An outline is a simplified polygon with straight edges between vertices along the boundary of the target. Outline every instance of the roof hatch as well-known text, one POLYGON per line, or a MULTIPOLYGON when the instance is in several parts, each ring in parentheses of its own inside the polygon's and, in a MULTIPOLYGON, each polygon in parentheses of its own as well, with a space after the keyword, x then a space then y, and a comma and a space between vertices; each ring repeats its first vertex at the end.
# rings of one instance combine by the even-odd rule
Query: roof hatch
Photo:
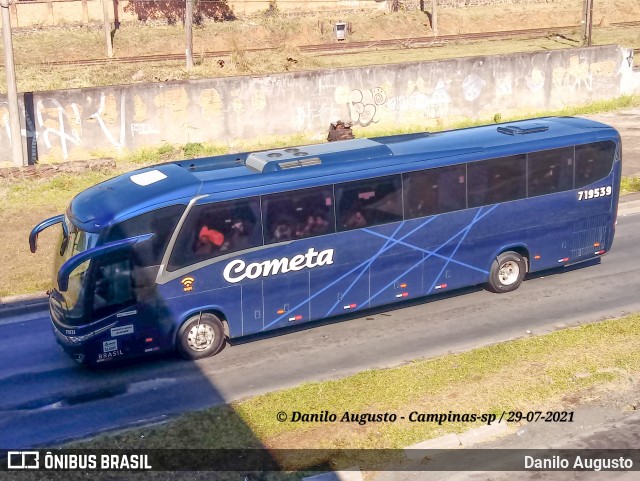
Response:
POLYGON ((509 125, 497 127, 497 131, 504 134, 511 135, 520 135, 536 133, 547 131, 549 127, 545 125, 538 123, 525 123, 520 126, 514 125, 509 125))
POLYGON ((247 158, 245 162, 246 167, 255 172, 271 172, 296 168, 315 166, 323 163, 322 156, 325 155, 371 148, 372 147, 380 147, 381 143, 368 139, 356 139, 336 142, 298 147, 251 153, 247 158))

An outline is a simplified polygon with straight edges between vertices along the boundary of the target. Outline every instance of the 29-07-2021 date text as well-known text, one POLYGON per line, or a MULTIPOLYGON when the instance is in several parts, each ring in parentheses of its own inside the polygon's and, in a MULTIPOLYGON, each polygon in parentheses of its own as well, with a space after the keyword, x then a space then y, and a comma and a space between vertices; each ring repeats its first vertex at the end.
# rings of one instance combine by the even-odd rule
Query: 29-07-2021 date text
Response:
POLYGON ((444 413, 430 413, 414 411, 407 414, 401 414, 389 412, 379 413, 363 413, 346 411, 339 413, 324 410, 319 412, 308 412, 292 411, 288 413, 280 410, 275 417, 280 422, 321 423, 331 423, 344 422, 362 425, 369 423, 392 423, 405 420, 414 423, 432 423, 440 425, 447 423, 470 423, 481 422, 490 425, 496 422, 546 422, 561 423, 574 421, 574 411, 505 411, 494 413, 455 413, 451 411, 444 413))

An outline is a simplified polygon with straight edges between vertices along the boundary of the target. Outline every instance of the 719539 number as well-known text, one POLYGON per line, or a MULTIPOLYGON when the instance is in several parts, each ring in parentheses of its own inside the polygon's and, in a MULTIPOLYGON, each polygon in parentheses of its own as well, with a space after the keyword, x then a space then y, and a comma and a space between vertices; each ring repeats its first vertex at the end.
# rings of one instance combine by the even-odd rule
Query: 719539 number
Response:
POLYGON ((579 201, 597 198, 601 197, 610 196, 612 192, 612 186, 605 186, 607 187, 602 187, 591 189, 578 191, 578 199, 579 201))

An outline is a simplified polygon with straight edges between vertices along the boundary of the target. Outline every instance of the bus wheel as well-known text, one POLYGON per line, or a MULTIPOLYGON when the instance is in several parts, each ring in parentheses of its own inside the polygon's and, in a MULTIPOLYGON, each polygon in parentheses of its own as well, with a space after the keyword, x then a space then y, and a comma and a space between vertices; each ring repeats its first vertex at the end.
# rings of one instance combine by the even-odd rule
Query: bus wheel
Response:
POLYGON ((526 273, 526 261, 518 252, 508 251, 499 255, 492 265, 489 280, 489 287, 491 291, 498 293, 511 292, 518 288, 522 282, 526 273))
POLYGON ((193 360, 200 359, 216 354, 222 349, 225 343, 224 328, 219 318, 213 314, 207 313, 203 313, 194 316, 187 320, 180 328, 177 339, 177 349, 184 358, 193 360))

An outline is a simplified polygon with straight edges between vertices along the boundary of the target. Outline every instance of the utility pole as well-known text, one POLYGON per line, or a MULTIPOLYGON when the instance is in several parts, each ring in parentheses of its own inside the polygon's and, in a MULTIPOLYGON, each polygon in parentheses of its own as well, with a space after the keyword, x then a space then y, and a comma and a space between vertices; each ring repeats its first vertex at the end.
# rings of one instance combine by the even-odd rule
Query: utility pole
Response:
POLYGON ((186 66, 187 70, 191 70, 193 67, 193 42, 192 33, 193 11, 193 0, 186 0, 185 22, 186 44, 186 66))
POLYGON ((433 36, 437 36, 438 34, 437 10, 437 0, 432 0, 431 22, 432 24, 433 36))
POLYGON ((19 113, 18 99, 13 50, 10 14, 9 10, 10 4, 10 0, 1 0, 0 5, 2 12, 2 30, 4 54, 4 61, 7 83, 7 97, 9 112, 9 119, 10 125, 12 158, 13 162, 16 167, 21 167, 25 165, 22 144, 22 140, 19 113))
POLYGON ((107 50, 107 54, 109 58, 113 57, 113 49, 111 35, 109 16, 108 5, 108 0, 102 0, 103 10, 103 22, 105 39, 107 50))
POLYGON ((583 22, 583 45, 590 46, 592 45, 592 37, 593 15, 593 0, 584 0, 583 15, 582 24, 583 22))

